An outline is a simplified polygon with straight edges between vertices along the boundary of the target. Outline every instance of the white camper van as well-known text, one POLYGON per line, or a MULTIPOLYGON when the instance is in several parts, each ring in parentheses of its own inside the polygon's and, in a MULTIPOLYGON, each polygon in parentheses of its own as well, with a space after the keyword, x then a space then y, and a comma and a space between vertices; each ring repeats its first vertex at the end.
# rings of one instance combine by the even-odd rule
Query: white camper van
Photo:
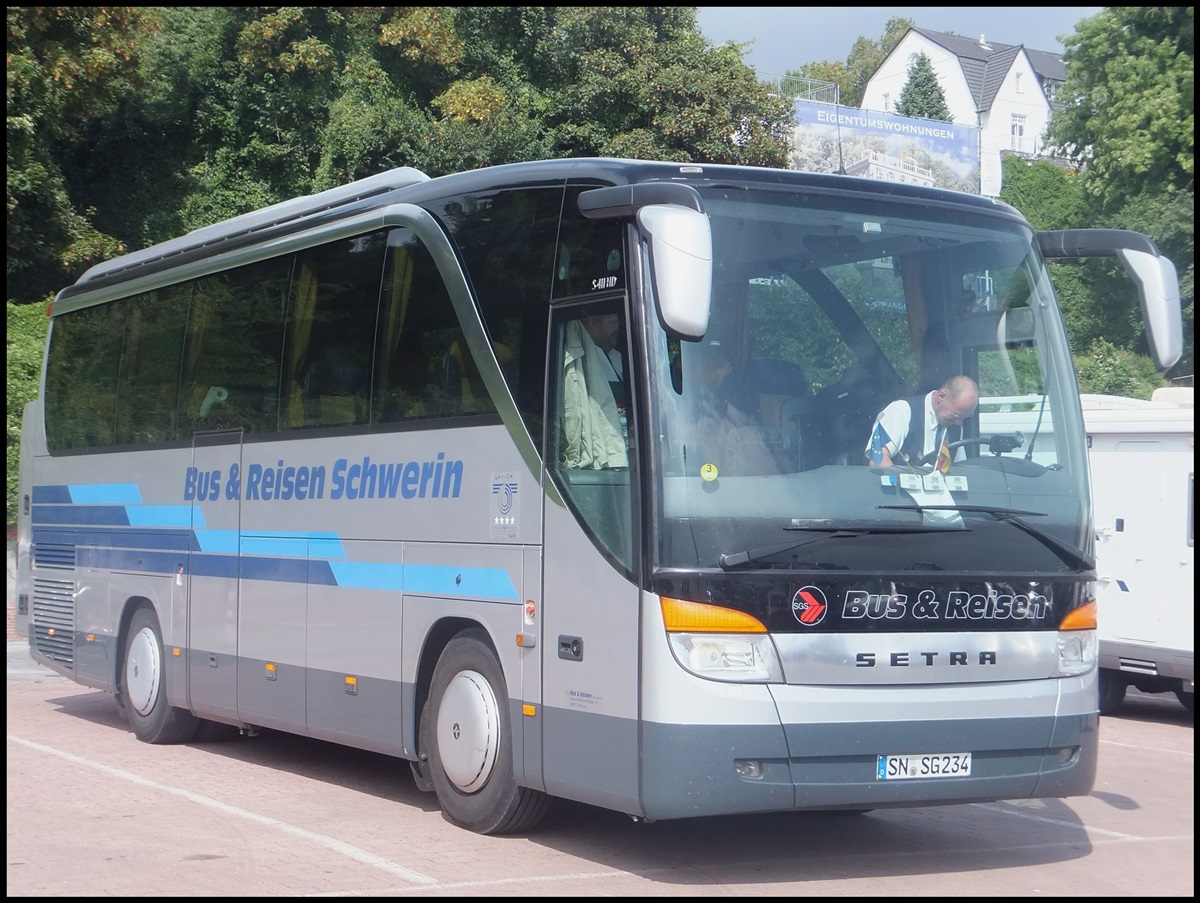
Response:
MULTIPOLYGON (((1174 692, 1185 707, 1192 710, 1194 695, 1194 414, 1192 386, 1156 389, 1151 400, 1092 394, 1081 395, 1090 459, 1096 540, 1100 693, 1100 711, 1109 715, 1120 707, 1129 684, 1146 693, 1174 692)), ((1054 422, 1039 395, 980 398, 980 434, 1013 434, 1029 461, 1050 466, 1054 459, 1054 422)))
POLYGON ((1144 692, 1174 692, 1185 707, 1192 710, 1194 697, 1194 429, 1193 387, 1157 389, 1151 401, 1096 395, 1082 395, 1092 477, 1096 542, 1101 713, 1111 713, 1119 707, 1129 684, 1144 692))

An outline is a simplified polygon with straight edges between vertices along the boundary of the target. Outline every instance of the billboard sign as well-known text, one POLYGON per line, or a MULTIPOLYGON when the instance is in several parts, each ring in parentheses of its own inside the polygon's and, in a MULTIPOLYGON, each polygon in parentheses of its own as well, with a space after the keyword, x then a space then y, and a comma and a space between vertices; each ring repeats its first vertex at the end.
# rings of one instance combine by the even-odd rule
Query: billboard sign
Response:
POLYGON ((980 128, 876 112, 833 104, 797 99, 794 104, 796 122, 789 162, 790 168, 814 172, 837 173, 980 193, 980 128))

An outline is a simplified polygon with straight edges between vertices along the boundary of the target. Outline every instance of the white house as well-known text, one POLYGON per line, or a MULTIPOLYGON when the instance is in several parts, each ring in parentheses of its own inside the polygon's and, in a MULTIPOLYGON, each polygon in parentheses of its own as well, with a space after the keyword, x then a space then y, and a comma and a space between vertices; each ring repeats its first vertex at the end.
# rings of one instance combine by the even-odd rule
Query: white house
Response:
POLYGON ((860 107, 865 110, 893 113, 908 79, 908 70, 914 58, 922 51, 930 58, 955 124, 980 128, 980 193, 996 196, 1000 189, 1000 153, 1007 150, 1034 157, 1043 151, 1045 129, 1052 113, 1054 90, 1065 80, 1066 68, 1059 54, 987 41, 983 34, 976 39, 913 27, 909 29, 869 80, 860 107))

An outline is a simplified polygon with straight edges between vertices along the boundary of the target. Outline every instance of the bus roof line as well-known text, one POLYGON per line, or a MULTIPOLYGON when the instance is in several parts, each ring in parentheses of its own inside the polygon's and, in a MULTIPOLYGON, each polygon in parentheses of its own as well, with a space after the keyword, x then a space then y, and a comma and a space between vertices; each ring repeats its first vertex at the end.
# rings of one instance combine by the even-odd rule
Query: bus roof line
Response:
POLYGON ((431 177, 413 167, 399 167, 385 172, 308 196, 297 197, 198 229, 179 237, 98 264, 87 270, 71 288, 81 288, 87 283, 124 274, 133 269, 152 266, 192 251, 266 232, 284 225, 295 225, 314 214, 323 213, 424 181, 431 177))

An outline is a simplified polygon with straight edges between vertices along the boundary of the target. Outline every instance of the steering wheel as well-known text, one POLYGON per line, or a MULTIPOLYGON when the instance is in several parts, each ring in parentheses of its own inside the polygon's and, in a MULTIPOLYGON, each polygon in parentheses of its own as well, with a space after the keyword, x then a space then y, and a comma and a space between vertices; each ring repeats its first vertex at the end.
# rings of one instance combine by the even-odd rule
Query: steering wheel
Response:
MULTIPOLYGON (((1010 434, 998 434, 966 438, 949 443, 948 447, 952 456, 954 450, 962 446, 987 444, 992 456, 972 459, 968 462, 959 462, 1022 476, 1039 476, 1051 469, 1061 469, 1060 465, 1053 465, 1049 468, 1037 462, 1020 457, 1003 457, 1004 453, 1012 451, 1024 444, 1025 436, 1020 430, 1010 434)), ((937 460, 937 450, 922 457, 919 463, 923 465, 931 465, 937 460)))
MULTIPOLYGON (((952 456, 956 449, 970 445, 980 445, 990 440, 991 437, 978 436, 957 440, 946 445, 952 456)), ((920 465, 931 465, 935 463, 939 453, 940 449, 936 449, 921 457, 917 463, 920 465)))

